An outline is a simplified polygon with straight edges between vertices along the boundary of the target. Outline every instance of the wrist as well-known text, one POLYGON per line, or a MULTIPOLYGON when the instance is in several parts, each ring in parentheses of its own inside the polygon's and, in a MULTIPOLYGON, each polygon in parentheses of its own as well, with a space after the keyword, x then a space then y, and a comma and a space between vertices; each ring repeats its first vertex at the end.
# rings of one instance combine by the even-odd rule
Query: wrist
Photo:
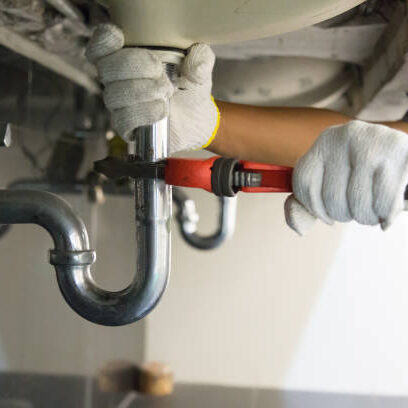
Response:
POLYGON ((408 122, 384 122, 386 123, 381 123, 384 125, 394 129, 397 130, 404 132, 408 134, 408 122))

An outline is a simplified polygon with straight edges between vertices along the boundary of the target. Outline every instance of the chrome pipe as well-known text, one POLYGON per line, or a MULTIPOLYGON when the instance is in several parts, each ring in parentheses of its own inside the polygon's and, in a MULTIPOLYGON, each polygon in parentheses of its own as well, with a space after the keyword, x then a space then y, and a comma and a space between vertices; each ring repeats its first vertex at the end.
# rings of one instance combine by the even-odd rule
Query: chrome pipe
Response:
MULTIPOLYGON (((89 249, 89 241, 87 231, 81 219, 77 217, 72 209, 64 200, 53 194, 46 192, 30 190, 0 190, 0 224, 36 224, 47 230, 53 239, 55 248, 50 251, 50 263, 54 265, 56 270, 58 283, 64 287, 64 281, 75 281, 76 286, 81 288, 93 284, 90 272, 90 266, 95 260, 95 252, 89 249)), ((71 306, 77 306, 70 303, 63 290, 63 294, 71 306)))
POLYGON ((41 191, 27 190, 0 190, 0 224, 36 224, 46 229, 50 234, 53 239, 55 247, 54 251, 68 254, 79 255, 83 252, 83 258, 88 257, 94 259, 94 252, 89 250, 89 241, 87 231, 81 219, 75 215, 73 210, 66 201, 51 193, 41 191))
POLYGON ((199 220, 194 201, 189 199, 182 192, 178 190, 174 200, 178 208, 176 218, 178 222, 180 232, 183 238, 189 245, 201 250, 211 250, 219 247, 233 235, 235 230, 237 205, 237 197, 219 197, 219 205, 218 224, 215 232, 206 236, 197 233, 197 225, 199 220))
MULTIPOLYGON (((120 291, 114 292, 103 290, 96 285, 91 275, 90 266, 95 261, 95 253, 89 249, 88 234, 83 223, 64 200, 50 193, 26 190, 0 190, 0 224, 33 223, 43 226, 53 237, 55 249, 50 252, 50 263, 55 266, 59 288, 70 307, 85 319, 101 325, 114 326, 129 324, 142 318, 152 310, 160 299, 166 288, 170 270, 170 254, 171 188, 162 179, 134 179, 137 263, 135 277, 128 287, 120 291)), ((167 118, 152 125, 139 128, 134 131, 130 159, 135 161, 154 162, 164 160, 168 154, 168 143, 169 123, 167 118)), ((165 51, 161 55, 171 56, 167 70, 174 73, 174 62, 182 57, 178 54, 165 51)))
MULTIPOLYGON (((30 223, 37 224, 45 228, 53 238, 55 247, 50 253, 50 263, 55 266, 59 288, 70 307, 85 319, 101 325, 114 326, 129 324, 142 318, 151 311, 160 299, 166 288, 169 277, 170 261, 171 188, 162 180, 153 180, 135 179, 135 206, 137 262, 135 278, 127 288, 116 292, 106 291, 97 286, 91 276, 90 265, 95 261, 95 253, 89 249, 89 243, 87 231, 81 219, 77 217, 72 209, 64 200, 53 194, 41 191, 27 190, 0 190, 0 224, 17 224, 30 223)), ((168 121, 165 119, 153 125, 137 129, 134 134, 134 149, 133 160, 150 161, 158 161, 167 157, 167 143, 168 121)))
MULTIPOLYGON (((98 324, 110 326, 118 326, 132 323, 146 316, 156 305, 165 291, 169 277, 170 263, 170 228, 171 206, 171 188, 162 180, 154 180, 138 179, 133 181, 135 186, 136 256, 137 262, 135 276, 131 284, 123 290, 116 292, 105 291, 97 287, 90 276, 89 271, 80 266, 68 267, 60 264, 56 264, 58 282, 61 291, 68 304, 79 314, 86 319, 98 324)), ((167 155, 167 144, 168 120, 164 119, 156 124, 136 129, 134 133, 134 153, 131 160, 140 161, 158 161, 164 159, 167 155)), ((52 258, 54 265, 58 259, 52 258)))

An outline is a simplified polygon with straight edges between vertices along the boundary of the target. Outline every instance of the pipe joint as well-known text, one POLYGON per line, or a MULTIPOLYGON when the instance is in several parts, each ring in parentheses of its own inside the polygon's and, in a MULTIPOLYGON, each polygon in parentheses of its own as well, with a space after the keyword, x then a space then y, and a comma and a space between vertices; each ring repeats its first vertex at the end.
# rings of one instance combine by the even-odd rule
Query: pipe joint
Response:
POLYGON ((91 265, 95 262, 96 258, 96 254, 94 250, 76 251, 60 251, 55 249, 49 251, 50 259, 50 264, 54 266, 60 266, 64 265, 71 266, 87 266, 91 265))

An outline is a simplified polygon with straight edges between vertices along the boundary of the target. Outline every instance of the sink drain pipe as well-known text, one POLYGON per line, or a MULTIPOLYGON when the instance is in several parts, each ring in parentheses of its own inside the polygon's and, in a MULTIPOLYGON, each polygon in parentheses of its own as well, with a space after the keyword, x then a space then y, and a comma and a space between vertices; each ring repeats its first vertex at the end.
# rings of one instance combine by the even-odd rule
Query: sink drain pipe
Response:
MULTIPOLYGON (((25 190, 0 190, 0 224, 22 224, 31 223, 39 225, 46 229, 53 238, 55 249, 50 251, 50 263, 55 267, 59 287, 65 299, 72 309, 84 318, 95 323, 108 326, 116 326, 129 324, 146 316, 157 304, 166 288, 170 271, 170 229, 172 196, 170 187, 164 180, 139 178, 134 180, 135 187, 136 257, 136 272, 132 283, 125 289, 115 292, 103 290, 96 285, 91 275, 90 266, 95 261, 95 253, 89 249, 88 234, 83 223, 64 200, 50 193, 25 190)), ((135 162, 157 162, 165 159, 168 154, 168 145, 169 123, 168 119, 164 119, 152 125, 139 128, 134 131, 133 142, 129 144, 131 157, 135 162)), ((179 53, 159 51, 168 58, 170 53, 169 70, 174 71, 174 60, 182 58, 179 53)))

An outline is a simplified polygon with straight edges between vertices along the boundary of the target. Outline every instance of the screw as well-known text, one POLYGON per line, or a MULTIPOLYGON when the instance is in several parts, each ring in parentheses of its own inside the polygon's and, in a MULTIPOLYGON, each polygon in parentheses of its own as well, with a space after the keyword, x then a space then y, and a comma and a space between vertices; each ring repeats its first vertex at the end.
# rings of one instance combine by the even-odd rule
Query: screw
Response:
POLYGON ((260 187, 262 180, 262 175, 258 173, 249 172, 245 171, 235 171, 233 177, 233 183, 234 187, 260 187))
POLYGON ((4 122, 0 122, 0 147, 10 147, 12 142, 11 127, 12 126, 8 123, 4 122))

